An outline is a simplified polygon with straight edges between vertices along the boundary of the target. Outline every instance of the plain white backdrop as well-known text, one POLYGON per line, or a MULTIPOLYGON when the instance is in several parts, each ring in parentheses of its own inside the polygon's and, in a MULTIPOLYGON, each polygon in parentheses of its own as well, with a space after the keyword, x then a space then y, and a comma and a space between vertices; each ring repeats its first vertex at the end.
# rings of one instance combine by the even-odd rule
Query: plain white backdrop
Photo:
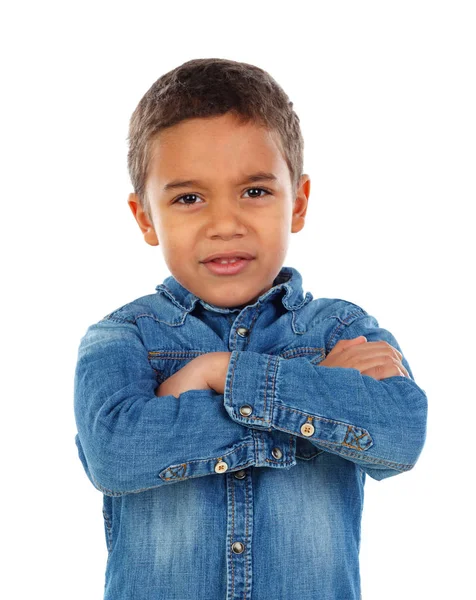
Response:
POLYGON ((476 22, 473 2, 409 1, 263 2, 89 2, 19 2, 3 9, 0 41, 2 56, 1 128, 2 358, 1 396, 2 516, 1 533, 3 553, 0 593, 3 598, 102 599, 107 554, 102 519, 102 495, 91 485, 82 468, 74 445, 73 380, 78 342, 88 326, 122 304, 150 292, 169 275, 159 249, 146 245, 126 203, 131 187, 126 168, 128 119, 143 94, 159 76, 191 58, 219 57, 255 64, 268 71, 288 93, 299 116, 305 141, 305 172, 311 176, 311 195, 305 229, 292 236, 286 263, 299 268, 305 289, 317 297, 343 298, 360 305, 395 335, 429 401, 428 438, 420 459, 413 471, 379 482, 367 478, 361 552, 363 600, 473 597, 475 518, 472 448, 475 415, 474 336, 476 109, 476 22))

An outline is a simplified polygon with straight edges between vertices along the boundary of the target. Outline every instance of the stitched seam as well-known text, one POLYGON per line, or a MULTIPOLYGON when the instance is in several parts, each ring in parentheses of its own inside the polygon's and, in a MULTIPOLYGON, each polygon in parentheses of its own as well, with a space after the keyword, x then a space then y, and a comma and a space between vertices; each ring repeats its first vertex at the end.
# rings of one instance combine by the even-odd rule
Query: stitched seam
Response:
MULTIPOLYGON (((348 321, 353 317, 366 317, 369 315, 364 314, 362 310, 354 312, 347 316, 347 318, 339 321, 339 325, 335 328, 333 333, 328 341, 327 348, 329 348, 333 343, 335 337, 340 337, 342 329, 343 329, 348 325, 348 321)), ((327 318, 336 318, 334 315, 327 318)))
POLYGON ((248 476, 245 480, 245 524, 246 522, 245 528, 246 550, 245 548, 246 556, 245 580, 244 599, 245 600, 247 596, 248 580, 248 573, 250 566, 249 562, 250 556, 249 531, 249 521, 250 503, 248 485, 249 487, 249 480, 248 476))
POLYGON ((149 318, 156 322, 161 323, 172 326, 176 326, 183 325, 183 324, 188 313, 189 312, 183 312, 182 318, 181 321, 170 322, 162 319, 157 318, 155 315, 146 313, 140 314, 135 317, 135 318, 136 323, 138 319, 145 318, 149 318))
MULTIPOLYGON (((315 420, 327 423, 343 425, 347 427, 351 427, 354 428, 355 426, 348 423, 334 420, 327 419, 319 416, 310 415, 307 413, 288 407, 284 405, 279 405, 278 403, 277 408, 284 410, 289 411, 305 416, 309 420, 310 416, 311 420, 315 420)), ((362 429, 363 431, 367 431, 363 428, 358 426, 358 429, 362 429)))
MULTIPOLYGON (((335 450, 339 454, 356 458, 365 462, 380 464, 394 468, 396 470, 406 471, 411 469, 414 465, 396 463, 388 460, 376 458, 354 452, 350 452, 345 450, 339 451, 343 444, 336 442, 331 442, 327 440, 322 440, 318 438, 312 438, 321 445, 322 445, 331 450, 335 450)), ((280 430, 296 435, 295 433, 283 427, 279 427, 280 430)), ((311 438, 303 438, 307 440, 311 438)))
MULTIPOLYGON (((213 457, 211 458, 199 459, 188 461, 185 463, 179 463, 175 465, 171 465, 168 469, 176 466, 191 465, 198 463, 204 462, 208 462, 212 460, 216 460, 218 459, 213 457)), ((236 448, 220 456, 222 458, 230 455, 235 454, 242 448, 253 445, 253 442, 246 442, 241 444, 236 448)))
POLYGON ((265 461, 272 464, 288 465, 292 463, 292 460, 288 460, 284 461, 282 459, 276 460, 265 458, 265 461))
POLYGON ((112 524, 106 511, 103 508, 103 515, 106 523, 107 539, 107 543, 108 551, 112 551, 112 524))
MULTIPOLYGON (((379 464, 393 468, 396 470, 407 471, 413 468, 414 464, 404 464, 398 463, 391 461, 368 456, 369 455, 361 455, 356 452, 351 452, 344 450, 339 454, 356 458, 358 458, 363 461, 375 464, 379 464)), ((320 444, 331 449, 337 449, 331 446, 335 445, 339 447, 339 444, 337 443, 326 441, 319 441, 320 444)))
MULTIPOLYGON (((157 485, 153 485, 136 490, 127 490, 117 491, 111 490, 101 485, 91 474, 91 478, 96 488, 103 492, 113 496, 120 496, 129 493, 138 493, 158 487, 165 478, 159 475, 161 480, 157 485)), ((190 475, 187 477, 173 478, 173 481, 177 481, 183 479, 189 479, 203 476, 207 474, 199 474, 195 475, 190 475)), ((217 459, 212 458, 208 459, 201 459, 182 464, 188 465, 201 462, 208 462, 217 459)), ((253 445, 253 442, 241 444, 239 448, 253 445)), ((248 466, 253 464, 253 460, 249 462, 239 468, 245 468, 248 466)), ((222 456, 227 456, 237 451, 238 449, 229 452, 222 456)), ((171 465, 168 469, 178 465, 171 465)))
POLYGON ((232 526, 230 536, 230 554, 231 560, 232 582, 232 588, 231 592, 233 596, 234 590, 234 572, 233 553, 232 546, 234 534, 234 510, 235 512, 234 503, 234 482, 232 477, 228 480, 231 481, 232 506, 232 526))
POLYGON ((280 358, 285 358, 297 356, 302 356, 308 354, 313 354, 317 352, 322 352, 325 348, 319 347, 302 346, 302 347, 293 348, 285 351, 279 354, 280 358))
POLYGON ((165 360, 175 360, 178 358, 182 357, 186 358, 191 357, 197 357, 205 353, 200 351, 188 351, 184 350, 178 351, 167 351, 149 351, 148 354, 150 358, 154 358, 159 357, 165 360))
MULTIPOLYGON (((230 383, 230 396, 231 402, 230 406, 233 406, 233 382, 235 373, 235 369, 240 355, 236 355, 236 357, 233 363, 233 366, 231 374, 230 383)), ((257 416, 248 416, 242 420, 246 422, 252 420, 265 422, 266 420, 265 418, 257 416)), ((268 368, 266 371, 266 378, 264 398, 264 411, 266 415, 266 392, 267 386, 268 368)), ((272 359, 268 359, 268 366, 270 361, 272 359)))
MULTIPOLYGON (((169 481, 175 481, 188 480, 190 479, 210 475, 213 473, 199 473, 201 474, 190 475, 187 477, 176 477, 172 478, 160 477, 164 480, 169 481)), ((248 462, 233 469, 239 470, 244 469, 255 464, 253 462, 252 460, 248 462)), ((144 488, 147 489, 153 489, 151 488, 144 488)), ((137 490, 140 491, 144 491, 142 490, 137 490)), ((158 486, 154 486, 152 487, 156 487, 158 486)))
POLYGON ((171 471, 172 475, 168 477, 164 475, 163 478, 161 474, 161 476, 164 480, 177 479, 182 479, 186 478, 185 476, 187 469, 187 465, 188 464, 184 463, 183 464, 172 466, 167 469, 167 471, 171 471), (181 469, 183 470, 183 473, 179 478, 178 473, 180 473, 181 469))
POLYGON ((272 421, 273 411, 274 402, 275 398, 275 388, 277 377, 278 370, 279 366, 279 359, 276 357, 274 357, 274 371, 272 377, 272 390, 270 408, 270 422, 272 421))
POLYGON ((231 406, 233 406, 233 385, 235 370, 237 362, 239 358, 239 354, 235 354, 235 357, 233 363, 233 368, 231 373, 230 384, 230 398, 231 406))
MULTIPOLYGON (((255 314, 252 319, 248 328, 249 332, 250 333, 251 333, 253 326, 255 322, 260 314, 260 310, 256 310, 255 314)), ((249 339, 249 334, 247 337, 247 343, 249 339)))
MULTIPOLYGON (((246 344, 250 343, 249 342, 249 335, 251 332, 254 324, 259 315, 259 310, 255 312, 255 316, 252 319, 249 326, 247 328, 244 324, 246 320, 243 318, 238 322, 234 325, 236 326, 233 339, 236 345, 236 340, 238 335, 237 331, 240 327, 244 327, 248 329, 249 333, 245 340, 246 344)), ((243 317, 245 316, 244 314, 243 317)))
MULTIPOLYGON (((269 366, 271 358, 268 358, 267 364, 266 367, 265 389, 264 390, 264 413, 266 416, 267 396, 268 382, 269 366)), ((259 419, 260 420, 265 420, 262 418, 254 417, 259 419)))
POLYGON ((111 316, 107 315, 102 319, 99 322, 111 321, 121 323, 128 323, 135 324, 135 320, 133 319, 128 319, 122 318, 115 316, 111 316))

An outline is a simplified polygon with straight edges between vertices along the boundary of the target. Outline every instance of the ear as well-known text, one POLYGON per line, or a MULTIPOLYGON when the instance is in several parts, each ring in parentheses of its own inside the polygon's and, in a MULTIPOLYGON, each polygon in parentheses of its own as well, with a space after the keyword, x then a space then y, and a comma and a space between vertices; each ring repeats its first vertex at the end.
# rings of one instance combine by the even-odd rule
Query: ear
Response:
POLYGON ((294 233, 299 232, 304 227, 306 214, 310 192, 310 177, 304 173, 301 178, 299 188, 293 204, 291 232, 294 233))
POLYGON ((128 200, 128 204, 142 232, 145 241, 150 245, 155 246, 159 245, 158 238, 150 218, 142 206, 136 193, 130 193, 128 200))

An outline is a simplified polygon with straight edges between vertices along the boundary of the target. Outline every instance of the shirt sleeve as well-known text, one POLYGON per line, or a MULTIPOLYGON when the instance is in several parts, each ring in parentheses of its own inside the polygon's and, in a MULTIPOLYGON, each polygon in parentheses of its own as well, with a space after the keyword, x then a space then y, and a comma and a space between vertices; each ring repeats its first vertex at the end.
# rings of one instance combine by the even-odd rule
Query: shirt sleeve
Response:
POLYGON ((219 474, 228 469, 237 470, 251 465, 260 466, 255 455, 255 432, 230 418, 223 406, 223 397, 212 390, 190 390, 176 398, 172 395, 157 397, 154 392, 158 385, 155 371, 149 363, 147 350, 143 343, 137 326, 132 323, 107 320, 90 326, 80 343, 74 381, 74 407, 77 430, 75 440, 84 469, 93 485, 106 495, 115 496, 141 491, 164 484, 201 476, 219 474))
MULTIPOLYGON (((276 429, 307 439, 316 446, 356 463, 373 478, 379 480, 412 469, 422 450, 426 436, 427 398, 425 393, 415 382, 408 361, 403 357, 402 361, 411 378, 395 376, 379 380, 360 374, 358 369, 320 366, 304 358, 285 359, 277 356, 245 351, 233 351, 230 358, 224 393, 224 405, 232 419, 251 428, 268 430, 276 429)), ((341 330, 340 338, 333 337, 335 343, 341 339, 352 339, 364 334, 368 341, 385 341, 402 352, 392 333, 379 327, 375 318, 362 311, 363 315, 341 330)))

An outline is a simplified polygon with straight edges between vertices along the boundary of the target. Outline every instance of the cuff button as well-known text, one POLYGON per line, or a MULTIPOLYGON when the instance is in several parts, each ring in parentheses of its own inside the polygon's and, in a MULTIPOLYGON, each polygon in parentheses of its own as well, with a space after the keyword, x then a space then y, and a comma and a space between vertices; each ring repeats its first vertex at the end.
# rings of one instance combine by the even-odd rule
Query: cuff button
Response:
POLYGON ((222 473, 226 471, 227 471, 228 467, 227 463, 221 460, 215 464, 215 468, 214 469, 216 473, 222 473))
POLYGON ((303 435, 307 437, 309 437, 313 435, 315 431, 315 430, 314 426, 310 423, 308 422, 302 425, 300 430, 303 435))

